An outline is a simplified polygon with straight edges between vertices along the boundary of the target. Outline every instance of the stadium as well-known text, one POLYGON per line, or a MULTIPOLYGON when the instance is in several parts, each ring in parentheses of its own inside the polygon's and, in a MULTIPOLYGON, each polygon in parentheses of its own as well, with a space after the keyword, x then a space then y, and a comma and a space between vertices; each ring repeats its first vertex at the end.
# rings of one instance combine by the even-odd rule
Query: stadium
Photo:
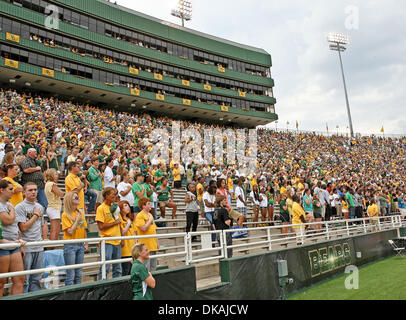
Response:
MULTIPOLYGON (((170 23, 105 0, 74 1, 70 0, 2 0, 0 4, 0 103, 0 152, 1 160, 0 203, 0 300, 197 300, 204 301, 237 300, 296 300, 405 299, 399 276, 405 265, 406 164, 405 159, 406 137, 360 136, 270 129, 269 125, 278 120, 271 57, 265 50, 234 42, 170 23), (388 268, 400 271, 391 278, 385 272, 388 268)), ((180 12, 185 9, 187 1, 180 1, 180 12)))

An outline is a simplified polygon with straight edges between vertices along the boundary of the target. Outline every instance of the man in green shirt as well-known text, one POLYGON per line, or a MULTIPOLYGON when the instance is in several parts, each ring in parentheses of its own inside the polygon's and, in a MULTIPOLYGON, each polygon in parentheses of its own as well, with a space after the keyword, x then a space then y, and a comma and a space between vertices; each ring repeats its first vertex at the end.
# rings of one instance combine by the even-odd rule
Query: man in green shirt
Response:
POLYGON ((97 210, 97 207, 101 204, 102 204, 104 200, 102 195, 103 189, 102 179, 102 175, 99 169, 98 170, 99 163, 99 159, 97 158, 93 158, 92 161, 92 166, 89 168, 88 173, 87 180, 88 180, 90 184, 89 188, 97 194, 97 196, 95 210, 97 210))
POLYGON ((355 205, 352 194, 352 190, 349 188, 345 188, 347 192, 346 193, 346 201, 349 209, 350 219, 354 219, 355 217, 355 205))
POLYGON ((138 205, 138 203, 139 199, 143 197, 147 197, 147 193, 146 189, 144 185, 144 176, 140 173, 138 173, 136 177, 136 182, 133 184, 132 189, 133 194, 134 198, 134 212, 135 214, 141 211, 141 210, 138 205))
POLYGON ((158 170, 156 170, 155 175, 155 179, 157 182, 156 186, 158 186, 162 185, 162 180, 164 176, 163 167, 163 165, 161 164, 158 165, 158 170))

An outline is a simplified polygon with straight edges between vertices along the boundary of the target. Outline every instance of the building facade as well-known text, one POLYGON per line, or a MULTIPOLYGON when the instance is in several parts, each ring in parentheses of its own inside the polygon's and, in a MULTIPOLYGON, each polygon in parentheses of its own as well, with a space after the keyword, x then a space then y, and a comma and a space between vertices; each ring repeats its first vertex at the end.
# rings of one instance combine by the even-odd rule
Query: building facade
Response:
POLYGON ((51 92, 58 97, 109 107, 128 112, 146 111, 178 118, 185 118, 250 127, 267 124, 278 119, 275 110, 276 101, 273 95, 274 82, 271 76, 271 57, 266 51, 205 34, 148 16, 103 0, 88 0, 84 1, 70 0, 0 0, 0 43, 1 47, 0 78, 2 85, 51 92))

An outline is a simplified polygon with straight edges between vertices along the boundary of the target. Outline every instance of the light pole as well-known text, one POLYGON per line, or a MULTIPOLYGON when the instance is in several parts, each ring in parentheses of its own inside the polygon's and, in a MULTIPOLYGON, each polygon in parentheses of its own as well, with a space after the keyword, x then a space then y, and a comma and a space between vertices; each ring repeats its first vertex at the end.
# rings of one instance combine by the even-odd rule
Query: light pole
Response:
POLYGON ((278 121, 275 121, 276 129, 276 133, 277 131, 277 129, 278 121))
POLYGON ((182 27, 184 27, 184 21, 190 21, 192 18, 192 6, 191 1, 183 0, 179 0, 177 9, 173 9, 171 13, 172 15, 181 19, 182 21, 182 27))
POLYGON ((352 138, 354 135, 353 127, 350 109, 348 96, 345 79, 343 65, 342 61, 341 52, 344 52, 346 49, 345 45, 349 44, 349 40, 348 36, 341 34, 334 33, 330 33, 328 36, 328 41, 330 44, 330 49, 334 51, 338 51, 341 69, 344 86, 347 110, 348 117, 351 136, 352 138))

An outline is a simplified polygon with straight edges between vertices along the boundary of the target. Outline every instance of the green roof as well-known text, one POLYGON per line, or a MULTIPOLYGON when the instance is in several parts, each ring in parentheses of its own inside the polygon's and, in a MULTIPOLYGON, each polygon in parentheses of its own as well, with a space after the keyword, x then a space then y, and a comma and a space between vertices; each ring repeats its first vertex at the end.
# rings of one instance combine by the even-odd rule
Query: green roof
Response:
POLYGON ((268 66, 272 66, 271 57, 265 50, 238 43, 179 26, 170 22, 158 19, 125 7, 103 0, 88 0, 84 1, 70 0, 53 0, 56 2, 100 18, 110 21, 119 25, 143 32, 156 37, 202 50, 254 64, 268 66))

